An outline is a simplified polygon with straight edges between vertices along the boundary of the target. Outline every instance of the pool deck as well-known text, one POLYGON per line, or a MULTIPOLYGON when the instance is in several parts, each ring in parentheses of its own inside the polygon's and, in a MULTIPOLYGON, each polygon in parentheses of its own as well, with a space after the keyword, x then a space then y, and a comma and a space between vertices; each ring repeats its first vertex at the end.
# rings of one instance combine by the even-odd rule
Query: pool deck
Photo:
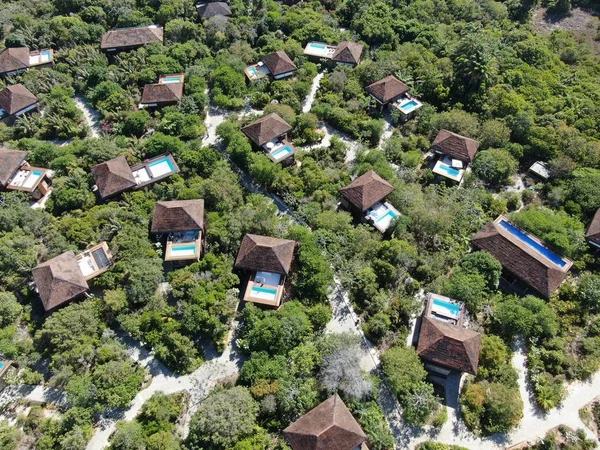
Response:
POLYGON ((27 163, 23 164, 13 176, 6 187, 6 189, 23 191, 33 193, 38 187, 41 182, 45 180, 46 176, 52 172, 48 169, 40 168, 31 166, 27 163), (30 177, 34 176, 32 172, 40 172, 41 174, 31 183, 30 177))
POLYGON ((199 260, 202 254, 202 232, 198 231, 197 239, 191 240, 178 240, 173 238, 173 236, 169 236, 166 244, 164 260, 169 261, 199 260), (186 244, 190 246, 194 245, 196 249, 193 255, 180 255, 174 254, 172 250, 174 246, 181 246, 182 244, 186 244))
POLYGON ((319 58, 331 59, 337 49, 337 46, 332 45, 321 42, 313 41, 307 44, 304 50, 303 54, 307 56, 311 56, 319 58), (317 48, 313 45, 323 46, 323 48, 317 48))
POLYGON ((296 154, 296 149, 291 142, 286 139, 281 140, 274 141, 274 145, 271 149, 267 148, 268 143, 262 146, 263 149, 271 161, 278 163, 283 161, 291 157, 296 154), (292 152, 279 157, 279 159, 273 155, 279 150, 285 147, 285 146, 289 146, 291 148, 292 152))
POLYGON ((270 77, 270 71, 266 68, 262 62, 248 66, 243 70, 246 76, 250 81, 254 81, 270 77))
POLYGON ((401 215, 397 209, 387 201, 383 201, 377 203, 370 208, 365 211, 364 216, 366 220, 370 223, 379 231, 383 233, 388 229, 390 224, 393 219, 385 220, 380 220, 387 214, 391 211, 396 214, 395 218, 401 215))
POLYGON ((79 254, 76 256, 78 263, 86 281, 90 280, 100 275, 108 270, 112 264, 112 255, 107 243, 103 241, 79 254), (105 256, 108 260, 109 264, 103 267, 99 267, 93 256, 93 253, 98 251, 103 251, 105 256), (90 272, 84 272, 82 265, 89 267, 90 272))
POLYGON ((276 308, 280 306, 283 295, 284 289, 285 276, 282 274, 279 283, 277 286, 260 283, 255 283, 256 272, 250 276, 247 285, 243 299, 245 301, 264 305, 274 307, 276 308), (252 287, 259 287, 272 288, 278 290, 274 300, 269 300, 264 298, 260 298, 252 295, 252 287))
POLYGON ((154 183, 158 181, 169 177, 174 174, 178 173, 180 170, 171 154, 167 155, 161 155, 143 162, 135 165, 131 167, 132 173, 139 171, 145 171, 146 177, 142 178, 135 189, 138 189, 143 187, 154 183), (165 158, 168 159, 174 168, 174 170, 162 174, 158 176, 153 176, 151 171, 149 167, 152 164, 165 158))
POLYGON ((444 156, 437 160, 432 171, 435 174, 459 183, 462 181, 465 172, 465 168, 460 169, 454 168, 459 172, 458 175, 454 176, 446 172, 443 168, 444 164, 445 165, 452 168, 452 162, 451 158, 447 156, 444 156))
POLYGON ((444 321, 444 322, 453 324, 459 327, 465 326, 465 312, 464 305, 457 301, 447 297, 438 294, 432 293, 428 293, 426 297, 426 302, 425 309, 423 313, 423 317, 432 317, 436 319, 444 321), (460 307, 459 315, 456 320, 450 317, 446 319, 434 313, 434 303, 433 303, 435 299, 439 300, 456 305, 460 307))

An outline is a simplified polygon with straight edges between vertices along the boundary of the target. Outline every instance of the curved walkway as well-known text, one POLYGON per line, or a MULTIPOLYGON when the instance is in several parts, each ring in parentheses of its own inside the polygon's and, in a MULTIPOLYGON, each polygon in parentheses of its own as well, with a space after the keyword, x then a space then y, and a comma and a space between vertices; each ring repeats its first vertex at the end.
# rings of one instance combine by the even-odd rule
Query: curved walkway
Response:
POLYGON ((79 95, 74 98, 75 105, 80 109, 89 128, 90 132, 92 138, 100 137, 101 131, 99 124, 100 114, 90 106, 86 99, 79 95))

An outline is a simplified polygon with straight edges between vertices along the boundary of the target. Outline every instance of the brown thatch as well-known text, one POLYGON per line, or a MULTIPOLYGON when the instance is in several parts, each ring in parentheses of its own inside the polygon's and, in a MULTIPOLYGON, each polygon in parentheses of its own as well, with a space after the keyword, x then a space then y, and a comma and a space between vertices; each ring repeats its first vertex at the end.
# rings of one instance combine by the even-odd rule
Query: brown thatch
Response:
POLYGON ((365 442, 367 437, 340 397, 336 394, 327 400, 308 412, 286 428, 283 433, 293 450, 353 450, 365 442))
POLYGON ((586 233, 586 237, 588 241, 593 242, 600 246, 600 207, 596 212, 590 224, 587 229, 586 233))
POLYGON ((439 365, 464 372, 475 374, 477 373, 478 364, 481 341, 481 335, 475 331, 448 323, 442 321, 431 317, 423 317, 418 340, 417 352, 423 360, 439 365))
POLYGON ((246 234, 243 240, 235 262, 235 268, 242 269, 260 271, 264 271, 282 274, 288 274, 292 263, 296 242, 292 240, 281 239, 258 235, 246 234))
POLYGON ((277 51, 277 52, 267 55, 262 58, 262 61, 267 68, 270 72, 272 76, 276 76, 282 74, 298 70, 296 66, 288 55, 283 51, 277 51))
POLYGON ((141 102, 143 104, 177 103, 183 96, 183 83, 167 83, 163 84, 148 84, 144 86, 141 102))
POLYGON ((366 89, 372 96, 382 104, 386 104, 405 94, 409 91, 409 87, 392 75, 389 76, 370 85, 366 89))
POLYGON ((15 174, 24 163, 28 154, 28 152, 9 149, 8 148, 0 147, 0 186, 5 188, 15 174))
MULTIPOLYGON (((564 281, 572 264, 568 259, 562 258, 568 263, 565 267, 561 268, 506 230, 498 223, 502 220, 506 220, 501 216, 495 221, 487 224, 473 237, 472 242, 476 248, 487 251, 495 257, 508 272, 545 297, 549 297, 564 281)), ((536 239, 543 245, 542 241, 536 239)))
POLYGON ((39 265, 32 270, 33 278, 37 288, 45 310, 49 310, 61 305, 87 291, 89 287, 79 267, 76 256, 72 251, 68 251, 39 265))
POLYGON ((438 133, 431 147, 453 158, 469 163, 473 161, 480 145, 478 141, 463 136, 443 129, 438 132, 438 133))
POLYGON ((37 97, 33 94, 21 84, 17 84, 8 87, 0 91, 0 108, 10 115, 14 114, 30 106, 35 105, 38 101, 37 97))
POLYGON ((163 42, 163 28, 155 25, 150 26, 130 28, 125 28, 110 30, 102 36, 101 49, 106 50, 106 49, 133 48, 145 45, 154 42, 163 42))
POLYGON ((377 174, 372 169, 356 179, 344 188, 340 189, 342 196, 359 210, 364 211, 371 207, 378 202, 382 200, 393 191, 393 186, 377 174))
POLYGON ((0 74, 13 72, 29 68, 29 59, 30 53, 28 47, 18 47, 16 48, 7 48, 0 53, 0 74))
POLYGON ((347 41, 343 41, 339 43, 331 59, 336 62, 355 64, 355 65, 359 63, 361 59, 364 47, 361 44, 347 41))
POLYGON ((242 130, 246 136, 256 144, 256 145, 261 146, 272 140, 285 134, 291 130, 292 128, 285 120, 275 113, 271 113, 243 128, 242 130))
POLYGON ((204 227, 204 200, 199 199, 197 200, 165 201, 160 201, 155 204, 151 229, 152 233, 161 233, 191 231, 201 231, 204 227))
POLYGON ((104 162, 92 167, 92 174, 95 180, 99 193, 102 198, 106 198, 137 186, 136 180, 135 180, 131 169, 124 156, 118 156, 117 158, 104 162))
POLYGON ((231 10, 229 6, 226 2, 212 2, 208 3, 204 3, 197 5, 197 10, 199 18, 208 18, 216 16, 231 16, 232 14, 231 10))

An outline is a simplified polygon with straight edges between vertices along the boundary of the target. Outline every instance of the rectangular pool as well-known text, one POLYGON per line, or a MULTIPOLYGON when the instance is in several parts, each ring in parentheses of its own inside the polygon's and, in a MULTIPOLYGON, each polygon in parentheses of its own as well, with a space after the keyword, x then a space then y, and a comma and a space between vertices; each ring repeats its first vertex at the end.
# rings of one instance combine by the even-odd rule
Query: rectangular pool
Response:
POLYGON ((432 311, 442 315, 456 319, 458 319, 460 315, 460 306, 456 304, 436 298, 433 299, 432 311))
POLYGON ((254 297, 274 301, 277 296, 277 289, 257 286, 253 286, 251 289, 251 296, 254 297))
POLYGON ((556 265, 562 268, 566 267, 569 264, 565 260, 536 240, 507 221, 502 219, 499 223, 500 226, 529 247, 549 260, 556 265))
POLYGON ((326 58, 331 58, 336 51, 336 47, 320 42, 310 42, 305 46, 304 54, 311 56, 326 58))
POLYGON ((433 169, 434 173, 445 177, 458 182, 462 180, 464 172, 464 169, 457 169, 451 166, 452 161, 450 157, 445 156, 445 157, 437 161, 433 169))
POLYGON ((379 231, 384 232, 388 229, 390 225, 392 220, 399 216, 401 214, 388 202, 383 203, 379 202, 366 211, 366 216, 373 224, 379 231))
POLYGON ((179 83, 183 82, 182 81, 180 76, 174 76, 172 77, 165 77, 161 79, 161 83, 164 84, 179 83))
POLYGON ((190 256, 194 257, 196 255, 197 247, 194 245, 185 245, 181 246, 173 245, 170 251, 172 256, 179 257, 186 256, 190 256))
POLYGON ((1 370, 4 366, 4 363, 2 362, 0 362, 0 368, 1 370))
POLYGON ((395 105, 404 115, 408 115, 421 107, 422 103, 416 99, 408 96, 400 99, 401 100, 396 101, 395 105))
POLYGON ((159 177, 170 173, 176 171, 174 166, 169 158, 166 157, 148 164, 148 168, 153 178, 159 177))
POLYGON ((272 157, 276 160, 280 160, 283 159, 294 152, 292 148, 288 145, 285 146, 280 148, 270 153, 272 157))

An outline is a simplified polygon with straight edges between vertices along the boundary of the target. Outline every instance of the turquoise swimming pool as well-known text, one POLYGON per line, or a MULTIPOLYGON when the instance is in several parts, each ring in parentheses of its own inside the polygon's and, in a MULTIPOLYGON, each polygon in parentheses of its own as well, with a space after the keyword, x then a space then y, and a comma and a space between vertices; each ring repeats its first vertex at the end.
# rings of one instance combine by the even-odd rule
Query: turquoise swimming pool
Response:
POLYGON ((505 229, 524 243, 533 249, 547 258, 555 264, 562 268, 566 266, 568 263, 555 253, 520 230, 505 220, 501 220, 499 223, 501 227, 505 229))
POLYGON ((285 154, 289 154, 293 153, 293 149, 289 146, 285 146, 279 149, 272 153, 271 154, 275 159, 279 159, 285 154))
POLYGON ((389 220, 391 220, 397 217, 398 215, 399 214, 394 211, 390 210, 385 214, 379 218, 378 218, 376 222, 379 222, 385 219, 389 218, 389 220))
POLYGON ((36 176, 41 176, 42 174, 42 172, 37 171, 33 171, 32 174, 36 176))
POLYGON ((400 108, 404 113, 408 113, 410 112, 419 106, 419 103, 414 100, 412 100, 402 105, 400 108))
POLYGON ((2 362, 0 362, 0 368, 1 370, 4 366, 4 363, 2 362))
POLYGON ((251 290, 252 297, 253 296, 263 298, 270 298, 275 299, 275 298, 277 294, 277 289, 257 286, 253 286, 251 290))
POLYGON ((460 306, 456 304, 445 301, 440 299, 434 298, 433 303, 436 306, 446 311, 450 317, 454 317, 454 318, 458 319, 460 315, 460 306))
POLYGON ((181 81, 181 77, 177 76, 172 76, 174 77, 166 77, 162 79, 162 82, 165 83, 180 83, 181 81))
POLYGON ((175 168, 170 158, 166 157, 153 162, 148 165, 151 169, 163 165, 169 166, 168 167, 170 171, 175 171, 175 168))
POLYGON ((460 171, 445 164, 440 164, 439 167, 439 169, 445 172, 449 175, 453 177, 455 177, 459 176, 460 172, 460 171))
POLYGON ((320 49, 324 49, 327 47, 324 44, 312 43, 310 45, 311 48, 320 49))
POLYGON ((172 248, 172 252, 179 252, 194 251, 196 250, 196 246, 194 245, 189 245, 187 246, 173 246, 172 248))

